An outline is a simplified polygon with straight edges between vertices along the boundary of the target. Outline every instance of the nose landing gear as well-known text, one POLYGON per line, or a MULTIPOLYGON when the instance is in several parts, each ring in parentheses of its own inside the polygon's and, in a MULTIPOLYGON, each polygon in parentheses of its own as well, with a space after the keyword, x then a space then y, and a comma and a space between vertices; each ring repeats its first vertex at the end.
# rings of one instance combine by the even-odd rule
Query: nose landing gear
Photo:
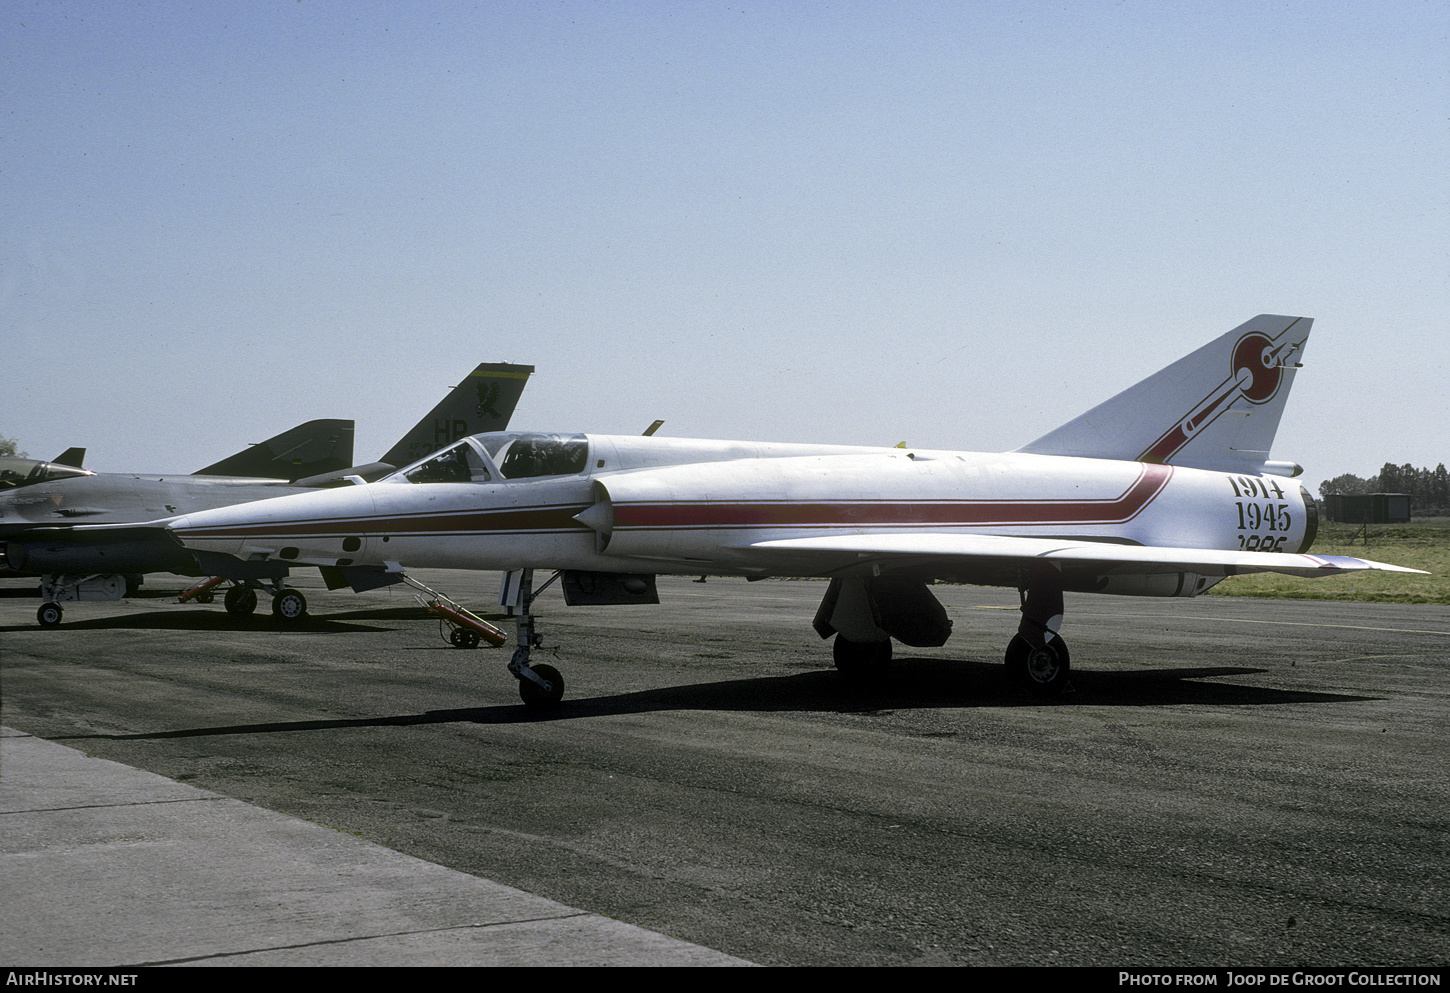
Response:
POLYGON ((519 573, 518 608, 510 608, 511 612, 516 610, 516 648, 507 669, 519 680, 520 697, 527 706, 539 709, 548 709, 557 705, 563 697, 564 682, 558 670, 546 664, 530 665, 531 649, 542 645, 542 639, 536 632, 531 606, 535 597, 561 576, 562 572, 557 572, 537 590, 532 589, 533 569, 524 569, 519 573))
MULTIPOLYGON (((509 606, 509 612, 516 622, 516 647, 508 666, 509 672, 518 680, 520 697, 528 707, 546 709, 557 705, 563 697, 565 683, 557 669, 547 664, 531 665, 530 660, 532 648, 542 647, 542 639, 536 632, 531 606, 534 598, 563 574, 558 571, 536 591, 532 587, 533 570, 528 569, 507 574, 510 581, 517 577, 517 588, 508 591, 505 598, 517 601, 517 606, 509 606)), ((448 628, 447 639, 456 649, 476 649, 483 640, 496 647, 506 644, 509 638, 503 631, 446 596, 407 576, 402 581, 428 595, 414 595, 418 603, 440 617, 440 630, 448 628)))

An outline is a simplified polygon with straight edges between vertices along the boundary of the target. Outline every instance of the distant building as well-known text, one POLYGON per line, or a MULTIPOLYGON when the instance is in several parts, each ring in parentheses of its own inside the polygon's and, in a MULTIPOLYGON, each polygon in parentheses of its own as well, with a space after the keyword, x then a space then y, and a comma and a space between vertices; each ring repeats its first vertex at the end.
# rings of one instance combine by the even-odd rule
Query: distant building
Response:
POLYGON ((1375 493, 1362 495, 1332 494, 1324 500, 1325 515, 1329 520, 1342 523, 1402 523, 1411 521, 1411 498, 1409 494, 1399 493, 1375 493))

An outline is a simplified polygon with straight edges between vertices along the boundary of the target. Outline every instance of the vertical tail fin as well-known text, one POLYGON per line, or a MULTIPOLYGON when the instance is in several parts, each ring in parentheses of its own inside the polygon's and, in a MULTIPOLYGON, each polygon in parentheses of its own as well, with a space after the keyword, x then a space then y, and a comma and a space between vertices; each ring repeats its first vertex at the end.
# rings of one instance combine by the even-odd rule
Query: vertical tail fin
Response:
POLYGON ((530 365, 496 364, 483 363, 479 365, 382 457, 381 461, 395 467, 405 466, 467 435, 506 429, 515 407, 534 368, 530 365))
POLYGON ((1257 472, 1263 470, 1312 324, 1311 318, 1259 315, 1073 420, 1018 450, 1023 453, 1131 460, 1234 471, 1257 472))
POLYGON ((336 472, 352 465, 354 430, 353 420, 322 419, 309 421, 197 471, 192 475, 214 475, 293 480, 322 473, 336 472))

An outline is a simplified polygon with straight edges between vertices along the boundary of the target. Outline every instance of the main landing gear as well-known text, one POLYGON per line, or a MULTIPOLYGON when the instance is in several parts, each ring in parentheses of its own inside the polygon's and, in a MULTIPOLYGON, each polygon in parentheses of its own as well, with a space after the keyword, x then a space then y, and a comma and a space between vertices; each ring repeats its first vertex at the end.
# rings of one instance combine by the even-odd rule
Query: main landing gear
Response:
MULTIPOLYGON (((825 638, 835 631, 832 660, 842 675, 855 681, 885 673, 892 657, 892 638, 910 645, 933 647, 944 644, 951 630, 950 621, 925 586, 884 576, 875 578, 834 579, 816 616, 815 629, 825 638)), ((1010 680, 1036 697, 1053 697, 1069 691, 1070 653, 1058 631, 1064 616, 1062 573, 1050 563, 1038 562, 1030 575, 1024 575, 1020 586, 1022 619, 1007 648, 1004 659, 1010 680)))
POLYGON ((258 602, 258 597, 255 589, 247 585, 237 585, 229 588, 224 595, 223 599, 224 607, 229 614, 239 617, 248 616, 255 612, 258 602))
POLYGON ((306 599, 300 591, 290 588, 281 588, 273 595, 272 612, 275 617, 287 622, 299 621, 306 614, 307 608, 306 599))
MULTIPOLYGON (((285 586, 280 578, 272 586, 272 614, 280 620, 290 624, 301 620, 307 614, 307 600, 299 590, 285 586)), ((237 617, 249 616, 255 612, 259 603, 258 588, 264 588, 246 582, 236 584, 227 589, 223 597, 223 604, 228 613, 237 617)))
POLYGON ((1010 678, 1036 696, 1058 696, 1069 689, 1070 656, 1066 644, 1057 632, 1063 620, 1064 609, 1061 573, 1056 566, 1046 562, 1038 562, 1027 585, 1019 590, 1022 600, 1022 619, 1017 633, 1006 648, 1005 661, 1010 678))
POLYGON ((833 643, 833 659, 835 667, 846 677, 856 677, 865 676, 882 670, 889 664, 892 656, 892 640, 858 642, 849 640, 842 634, 836 634, 833 643))
POLYGON ((38 589, 42 602, 36 613, 37 622, 42 627, 56 627, 62 622, 64 612, 61 602, 88 601, 117 601, 127 595, 134 576, 119 574, 70 574, 57 573, 42 575, 38 589))
MULTIPOLYGON (((1051 641, 1037 644, 1020 633, 1011 638, 1004 659, 1010 680, 1034 695, 1045 697, 1059 695, 1067 690, 1070 659, 1068 648, 1060 635, 1053 635, 1051 641)), ((833 641, 833 659, 835 666, 842 675, 854 679, 880 673, 889 665, 892 655, 892 644, 889 640, 881 642, 853 642, 838 634, 833 641)))
POLYGON ((1033 645, 1019 634, 1013 637, 1006 650, 1005 659, 1010 678, 1036 696, 1050 696, 1059 695, 1067 689, 1070 660, 1068 649, 1062 638, 1056 635, 1051 642, 1038 647, 1033 645))

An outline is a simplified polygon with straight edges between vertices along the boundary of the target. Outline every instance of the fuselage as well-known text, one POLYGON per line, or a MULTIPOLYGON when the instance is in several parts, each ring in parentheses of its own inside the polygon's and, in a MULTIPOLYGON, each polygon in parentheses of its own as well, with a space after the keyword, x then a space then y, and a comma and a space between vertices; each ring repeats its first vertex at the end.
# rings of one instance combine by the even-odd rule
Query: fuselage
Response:
POLYGON ((1125 461, 1033 455, 745 443, 583 435, 479 435, 377 483, 322 491, 185 516, 170 525, 186 547, 254 562, 261 560, 321 566, 486 569, 554 568, 609 572, 764 575, 812 575, 820 562, 777 555, 765 563, 750 546, 781 538, 839 535, 934 533, 1053 537, 1154 546, 1270 552, 1302 552, 1312 540, 1312 517, 1299 486, 1283 479, 1125 461))
POLYGON ((0 490, 0 573, 23 574, 187 571, 187 557, 178 557, 173 547, 148 543, 96 546, 70 541, 62 548, 53 546, 54 529, 85 525, 108 525, 142 523, 290 494, 310 492, 282 481, 215 476, 106 474, 77 472, 71 476, 0 490))
POLYGON ((0 493, 0 525, 7 530, 24 527, 147 522, 177 515, 306 491, 282 481, 263 481, 253 478, 191 476, 184 474, 148 476, 125 474, 92 474, 42 483, 0 493))

